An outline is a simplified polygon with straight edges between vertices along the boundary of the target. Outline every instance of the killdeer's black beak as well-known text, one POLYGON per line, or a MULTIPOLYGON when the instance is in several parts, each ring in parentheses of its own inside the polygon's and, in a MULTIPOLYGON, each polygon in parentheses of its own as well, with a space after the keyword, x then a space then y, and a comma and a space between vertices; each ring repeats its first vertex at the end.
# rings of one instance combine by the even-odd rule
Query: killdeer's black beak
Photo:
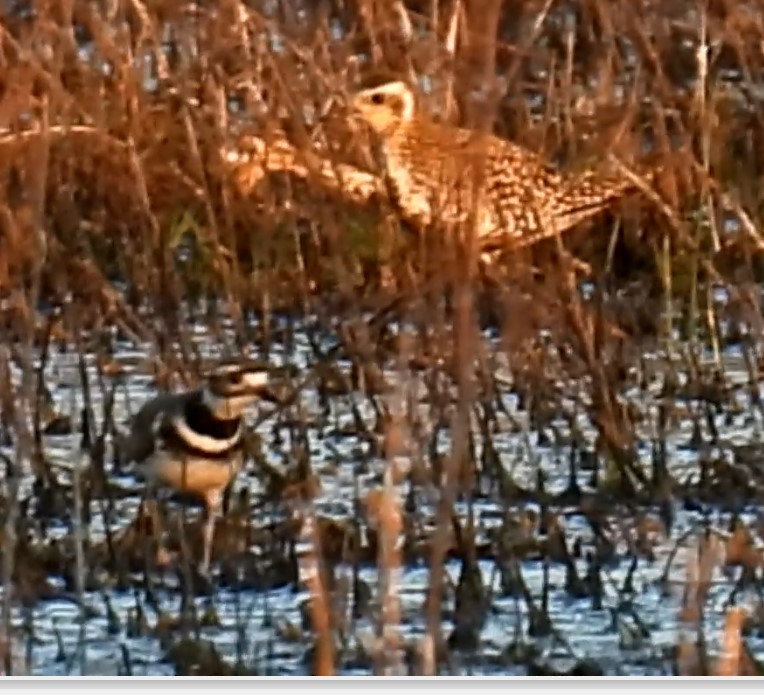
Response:
POLYGON ((294 389, 290 382, 299 374, 299 370, 293 365, 284 365, 270 368, 268 372, 268 380, 266 386, 257 394, 263 399, 275 404, 284 404, 293 393, 294 389))
POLYGON ((282 366, 272 367, 269 371, 269 376, 275 380, 287 380, 295 378, 299 375, 299 369, 294 365, 291 364, 281 365, 282 366))

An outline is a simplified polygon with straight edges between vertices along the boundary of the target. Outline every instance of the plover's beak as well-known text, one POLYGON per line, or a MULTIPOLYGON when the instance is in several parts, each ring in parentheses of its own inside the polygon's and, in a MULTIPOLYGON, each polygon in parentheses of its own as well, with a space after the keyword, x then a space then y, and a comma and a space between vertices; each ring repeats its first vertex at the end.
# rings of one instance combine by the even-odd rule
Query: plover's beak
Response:
POLYGON ((355 121, 364 121, 367 108, 363 94, 357 94, 349 101, 350 111, 350 117, 355 121))

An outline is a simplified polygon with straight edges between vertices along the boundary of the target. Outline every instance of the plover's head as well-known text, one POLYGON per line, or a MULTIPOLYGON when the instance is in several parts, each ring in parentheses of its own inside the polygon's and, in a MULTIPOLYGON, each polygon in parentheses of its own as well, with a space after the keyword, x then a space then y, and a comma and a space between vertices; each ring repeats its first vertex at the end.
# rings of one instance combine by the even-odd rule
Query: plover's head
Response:
POLYGON ((205 403, 216 416, 227 419, 240 417, 245 410, 259 400, 278 401, 278 396, 272 388, 274 378, 280 374, 280 369, 261 362, 248 360, 247 361, 225 362, 214 368, 207 376, 203 393, 205 403))
POLYGON ((355 113, 378 134, 385 137, 391 136, 397 129, 413 120, 416 109, 416 99, 413 89, 403 80, 397 79, 381 78, 374 76, 354 95, 351 103, 355 113))

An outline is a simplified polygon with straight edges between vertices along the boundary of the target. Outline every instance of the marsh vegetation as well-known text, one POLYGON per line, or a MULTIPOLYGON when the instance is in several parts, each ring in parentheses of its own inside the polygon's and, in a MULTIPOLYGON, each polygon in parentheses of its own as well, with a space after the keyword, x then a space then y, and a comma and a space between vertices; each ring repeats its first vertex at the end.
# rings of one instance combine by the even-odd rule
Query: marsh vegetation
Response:
POLYGON ((2 604, 0 651, 5 673, 64 674, 748 674, 761 672, 764 467, 762 380, 762 180, 764 176, 764 7, 759 0, 529 0, 124 2, 7 2, 0 4, 0 409, 2 604), (426 108, 437 118, 497 133, 542 154, 564 171, 650 166, 661 172, 654 183, 563 237, 507 251, 487 270, 466 240, 409 226, 387 200, 369 137, 347 114, 347 94, 368 66, 382 66, 418 76, 426 108), (295 365, 294 399, 250 423, 249 464, 227 496, 225 517, 216 528, 212 585, 195 576, 201 526, 197 507, 172 497, 150 505, 119 451, 120 434, 140 403, 157 391, 194 383, 208 361, 242 354, 295 365))

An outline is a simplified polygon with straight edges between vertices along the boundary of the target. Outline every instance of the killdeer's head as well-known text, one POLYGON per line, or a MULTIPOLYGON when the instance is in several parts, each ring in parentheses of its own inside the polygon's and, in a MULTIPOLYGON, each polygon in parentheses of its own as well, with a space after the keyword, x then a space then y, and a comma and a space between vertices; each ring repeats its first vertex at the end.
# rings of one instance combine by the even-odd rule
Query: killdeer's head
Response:
POLYGON ((207 377, 203 392, 204 402, 213 414, 220 419, 233 419, 241 417, 245 410, 259 400, 279 401, 278 396, 272 387, 272 380, 277 370, 271 366, 254 361, 224 363, 216 367, 207 377))
POLYGON ((414 118, 416 110, 416 99, 413 89, 403 80, 391 79, 381 80, 373 78, 366 86, 355 93, 351 103, 355 113, 377 133, 385 138, 392 135, 403 125, 410 123, 414 118))

